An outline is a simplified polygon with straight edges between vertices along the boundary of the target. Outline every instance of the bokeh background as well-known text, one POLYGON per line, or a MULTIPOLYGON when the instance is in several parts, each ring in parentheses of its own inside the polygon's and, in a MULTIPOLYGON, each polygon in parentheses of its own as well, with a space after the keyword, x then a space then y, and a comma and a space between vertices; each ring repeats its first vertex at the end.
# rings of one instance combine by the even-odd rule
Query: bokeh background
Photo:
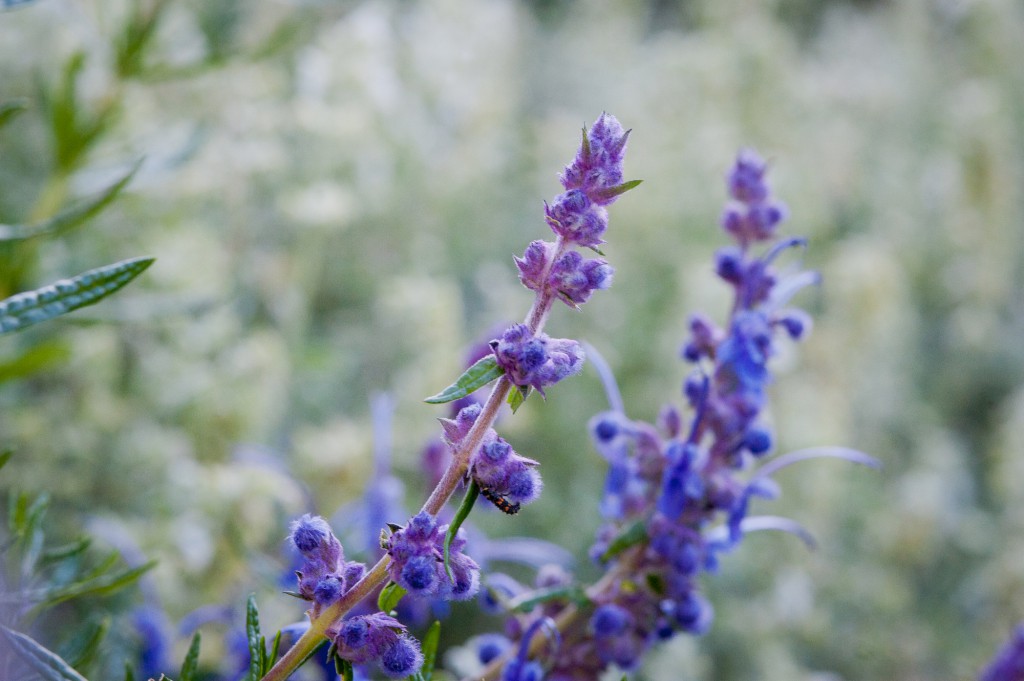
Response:
MULTIPOLYGON (((832 461, 809 462, 779 475, 785 497, 755 510, 789 515, 813 530, 821 545, 813 554, 785 535, 751 536, 705 585, 718 615, 711 634, 663 646, 636 679, 952 680, 972 678, 1024 612, 1024 6, 1016 0, 705 0, 591 1, 41 0, 0 12, 0 102, 21 98, 29 109, 0 131, 0 223, 31 222, 108 185, 144 159, 126 192, 97 218, 55 239, 0 243, 0 298, 121 258, 150 254, 159 260, 138 282, 99 306, 0 342, 0 438, 15 453, 0 486, 49 493, 50 521, 70 536, 84 529, 131 560, 160 560, 136 594, 68 613, 68 621, 114 611, 109 664, 119 671, 137 643, 129 615, 141 599, 160 606, 174 623, 202 606, 227 606, 238 626, 248 592, 259 593, 266 630, 298 619, 302 608, 278 592, 288 520, 307 510, 329 515, 358 498, 373 469, 370 399, 383 390, 394 399, 392 460, 411 510, 425 495, 419 453, 443 412, 420 402, 459 373, 465 347, 524 315, 531 297, 517 282, 512 257, 547 232, 540 202, 558 193, 557 173, 575 151, 581 126, 607 110, 632 129, 626 174, 645 183, 613 206, 606 256, 617 269, 615 285, 577 313, 557 308, 547 329, 554 335, 586 339, 604 354, 618 376, 630 416, 652 420, 663 402, 676 401, 686 369, 677 356, 690 311, 724 319, 728 293, 711 272, 725 172, 740 147, 753 146, 771 159, 774 185, 793 213, 784 231, 810 237, 803 263, 822 272, 825 284, 799 299, 817 318, 811 338, 777 358, 772 411, 780 451, 830 443, 856 447, 884 461, 879 473, 832 461)), ((587 441, 586 420, 606 405, 595 373, 588 371, 503 421, 503 433, 521 453, 542 460, 546 495, 514 519, 479 513, 488 535, 540 535, 573 550, 584 575, 604 465, 587 441)), ((445 645, 497 623, 458 607, 445 626, 445 645)), ((231 627, 211 618, 203 664, 216 669, 219 634, 231 627)))

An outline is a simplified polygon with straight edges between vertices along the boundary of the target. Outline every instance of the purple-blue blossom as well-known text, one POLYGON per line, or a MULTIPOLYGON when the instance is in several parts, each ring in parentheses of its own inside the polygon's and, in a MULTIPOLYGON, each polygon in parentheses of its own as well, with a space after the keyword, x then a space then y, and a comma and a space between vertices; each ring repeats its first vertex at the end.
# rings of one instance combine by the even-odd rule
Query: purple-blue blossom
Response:
POLYGON ((446 570, 443 559, 444 541, 447 525, 439 526, 435 518, 425 512, 421 512, 410 520, 406 526, 393 532, 388 539, 387 552, 391 559, 388 569, 390 578, 413 595, 435 597, 447 600, 467 600, 475 595, 479 587, 479 566, 462 552, 466 542, 461 530, 450 545, 449 566, 451 577, 446 570))
POLYGON ((978 681, 1024 681, 1024 624, 1018 624, 1014 629, 1009 638, 997 652, 995 656, 986 668, 979 674, 978 681))
POLYGON ((406 627, 397 620, 382 613, 350 617, 335 623, 328 629, 327 634, 333 645, 334 655, 357 665, 376 663, 388 678, 403 678, 414 673, 422 666, 423 658, 418 642, 408 634, 406 627))
POLYGON ((503 369, 513 384, 522 388, 531 387, 543 395, 544 388, 582 371, 584 353, 579 343, 573 340, 551 338, 543 333, 533 334, 525 324, 514 324, 506 330, 500 339, 492 341, 491 345, 499 366, 503 369))

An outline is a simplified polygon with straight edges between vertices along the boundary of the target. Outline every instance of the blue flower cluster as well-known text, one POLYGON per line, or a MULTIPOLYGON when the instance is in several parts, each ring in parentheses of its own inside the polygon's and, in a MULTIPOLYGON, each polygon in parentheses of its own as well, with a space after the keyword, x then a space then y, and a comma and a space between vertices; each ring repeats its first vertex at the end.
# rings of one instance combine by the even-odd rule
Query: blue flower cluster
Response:
MULTIPOLYGON (((774 198, 765 180, 766 164, 752 151, 741 152, 726 180, 731 200, 721 224, 735 244, 716 253, 716 272, 734 290, 734 302, 728 322, 721 328, 705 316, 693 316, 682 356, 695 367, 682 388, 693 414, 688 429, 679 410, 665 407, 655 425, 629 419, 620 408, 594 417, 590 425, 593 442, 609 466, 600 510, 607 522, 600 530, 591 556, 608 571, 599 588, 586 592, 592 607, 589 618, 562 631, 562 645, 552 654, 542 677, 533 666, 529 678, 565 681, 597 678, 609 664, 627 670, 635 668, 650 645, 680 633, 703 634, 713 621, 713 608, 700 592, 696 578, 704 571, 716 569, 716 555, 735 546, 742 538, 750 497, 774 495, 775 488, 767 476, 750 476, 745 482, 737 473, 772 449, 772 436, 761 417, 766 404, 766 387, 772 377, 768 368, 779 334, 795 339, 802 338, 809 324, 804 313, 781 307, 798 288, 817 280, 813 272, 781 277, 773 265, 780 252, 803 242, 790 238, 757 250, 757 244, 774 240, 776 228, 785 215, 785 206, 774 198)), ((566 227, 559 234, 581 234, 586 221, 599 222, 598 199, 577 197, 604 176, 588 161, 599 146, 610 159, 616 147, 592 142, 564 175, 574 188, 548 209, 549 221, 566 227), (562 220, 570 206, 594 212, 590 217, 562 220)), ((519 266, 524 279, 537 283, 537 263, 548 249, 531 245, 519 266)), ((551 616, 550 603, 527 616, 536 622, 551 616)), ((508 663, 523 671, 526 661, 508 663)))
MULTIPOLYGON (((469 474, 481 490, 493 501, 499 498, 507 501, 517 511, 520 506, 530 503, 539 497, 542 487, 542 480, 536 469, 538 462, 517 454, 508 442, 498 436, 494 429, 488 429, 479 447, 470 459, 469 474)), ((455 419, 441 419, 447 446, 454 448, 464 439, 481 412, 481 407, 475 403, 461 409, 455 419)))
POLYGON ((460 601, 472 598, 479 590, 479 565, 461 551, 467 543, 461 529, 450 544, 449 565, 450 577, 443 562, 445 536, 448 526, 439 526, 434 518, 426 512, 421 512, 410 520, 406 526, 393 532, 387 540, 387 552, 391 559, 388 570, 391 580, 403 587, 413 595, 460 601))
POLYGON ((545 386, 551 385, 582 370, 584 355, 579 342, 569 339, 553 339, 543 333, 533 333, 526 324, 515 324, 505 331, 501 338, 490 343, 499 364, 513 384, 522 387, 532 387, 543 395, 545 386))
MULTIPOLYGON (((306 514, 292 524, 290 540, 302 556, 302 565, 296 572, 300 597, 313 603, 309 616, 315 618, 327 606, 341 598, 367 571, 363 563, 345 561, 343 547, 324 518, 306 514)), ((418 643, 407 632, 406 627, 393 618, 381 613, 354 616, 333 623, 326 633, 332 644, 332 654, 353 664, 377 663, 389 678, 402 678, 418 670, 423 661, 418 643)), ((416 526, 412 533, 436 533, 429 515, 425 519, 418 516, 409 523, 416 526)), ((461 587, 450 587, 449 594, 457 591, 461 587)), ((474 567, 472 560, 464 558, 474 567)))

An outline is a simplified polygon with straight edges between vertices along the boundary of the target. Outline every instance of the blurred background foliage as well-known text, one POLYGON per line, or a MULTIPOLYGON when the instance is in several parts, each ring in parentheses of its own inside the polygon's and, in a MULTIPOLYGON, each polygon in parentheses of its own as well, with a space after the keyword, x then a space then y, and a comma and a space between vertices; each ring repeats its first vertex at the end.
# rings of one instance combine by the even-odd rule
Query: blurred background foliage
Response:
MULTIPOLYGON (((540 202, 558 192, 556 173, 573 155, 581 125, 607 109, 633 130, 626 174, 646 182, 614 206, 605 254, 617 269, 615 286, 578 313, 556 310, 548 331, 591 341, 614 365, 632 417, 653 419, 661 402, 677 400, 685 368, 676 358, 689 311, 725 318, 726 290, 711 274, 725 171, 740 146, 754 146, 772 159, 775 187, 793 210, 786 231, 811 237, 804 262, 824 273, 824 286, 802 298, 818 318, 810 341, 778 358, 773 413, 781 450, 824 444, 853 445, 884 460, 881 475, 818 461, 780 475, 785 497, 759 509, 804 521, 822 543, 812 555, 784 536, 752 536, 706 585, 718 615, 710 635, 664 646, 639 676, 648 679, 959 679, 972 677, 1024 612, 1024 74, 1024 7, 1015 0, 860 0, 438 1, 38 0, 0 13, 0 103, 14 113, 0 131, 0 223, 34 223, 117 182, 143 161, 120 198, 89 222, 51 237, 0 243, 0 298, 132 254, 159 258, 132 287, 100 306, 4 339, 0 347, 0 444, 14 450, 0 486, 49 493, 49 519, 70 538, 83 528, 134 565, 156 558, 139 596, 177 622, 200 606, 228 605, 241 627, 246 592, 260 591, 265 630, 298 619, 300 607, 273 592, 288 562, 281 549, 288 519, 307 510, 329 515, 358 496, 371 471, 370 395, 383 389, 395 395, 394 462, 413 509, 425 492, 417 454, 443 413, 419 402, 458 375, 465 347, 524 315, 531 297, 517 282, 511 256, 547 233, 540 202)), ((587 443, 585 423, 605 403, 595 374, 588 372, 504 420, 504 433, 520 452, 542 460, 548 494, 514 520, 484 514, 478 523, 491 534, 543 535, 583 555, 593 528, 604 465, 587 443)), ((120 671, 137 640, 125 616, 111 630, 110 668, 120 671)), ((444 630, 449 643, 482 624, 460 608, 444 630)))

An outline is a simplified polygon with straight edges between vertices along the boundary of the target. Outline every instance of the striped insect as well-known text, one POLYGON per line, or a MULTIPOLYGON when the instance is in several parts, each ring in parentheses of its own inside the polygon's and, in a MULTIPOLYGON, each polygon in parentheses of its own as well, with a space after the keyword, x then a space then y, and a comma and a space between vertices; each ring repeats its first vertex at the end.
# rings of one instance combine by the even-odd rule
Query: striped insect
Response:
POLYGON ((480 487, 480 494, 488 500, 504 513, 510 515, 516 515, 522 506, 518 503, 511 503, 504 497, 485 487, 480 487))

